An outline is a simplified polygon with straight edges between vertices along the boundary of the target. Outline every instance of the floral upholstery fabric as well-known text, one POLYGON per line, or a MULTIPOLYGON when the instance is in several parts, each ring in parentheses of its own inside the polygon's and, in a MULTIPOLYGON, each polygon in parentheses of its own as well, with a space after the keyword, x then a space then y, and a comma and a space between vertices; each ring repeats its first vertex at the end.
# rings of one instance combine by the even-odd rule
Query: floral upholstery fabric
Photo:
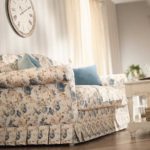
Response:
MULTIPOLYGON (((82 142, 90 140, 107 134, 123 129, 127 127, 127 123, 129 120, 128 110, 126 98, 124 88, 119 87, 122 84, 118 84, 119 86, 97 86, 87 86, 89 85, 76 86, 77 108, 78 106, 78 119, 76 124, 75 125, 75 129, 77 137, 76 138, 76 142, 82 142)), ((126 77, 122 76, 121 80, 126 77)), ((116 77, 118 80, 118 75, 116 77)), ((120 82, 118 81, 120 80, 116 81, 114 82, 120 82)))
MULTIPOLYGON (((38 59, 42 67, 37 69, 34 68, 22 70, 3 70, 0 74, 0 145, 12 145, 57 144, 77 143, 82 142, 126 128, 128 120, 128 112, 123 86, 120 86, 123 80, 120 76, 113 77, 115 86, 108 86, 109 81, 105 78, 103 83, 108 83, 103 86, 75 86, 73 70, 69 67, 64 65, 58 65, 59 63, 40 55, 31 55, 37 59, 38 59)), ((0 65, 9 65, 19 59, 23 55, 2 55, 0 58, 0 65)))
POLYGON ((124 87, 124 82, 127 80, 125 74, 111 74, 113 75, 109 75, 103 76, 101 77, 101 81, 103 86, 110 86, 120 88, 120 87, 124 87))
MULTIPOLYGON (((55 65, 60 65, 60 64, 56 62, 56 61, 44 56, 37 54, 30 54, 31 56, 39 61, 40 65, 40 66, 44 67, 48 67, 53 65, 57 66, 55 65)), ((8 65, 13 64, 15 65, 16 63, 17 60, 18 62, 18 59, 22 58, 24 54, 19 54, 21 55, 0 55, 0 64, 10 64, 8 65)), ((17 68, 17 67, 18 66, 14 67, 17 68)))
MULTIPOLYGON (((11 137, 12 132, 16 132, 13 134, 19 134, 18 140, 24 142, 27 140, 23 141, 19 138, 25 138, 20 136, 24 136, 25 132, 29 132, 28 134, 26 133, 26 137, 29 138, 29 143, 32 144, 37 144, 38 137, 34 134, 38 134, 40 129, 42 130, 41 132, 41 136, 45 136, 44 133, 49 133, 49 128, 54 132, 53 134, 58 131, 58 126, 60 126, 59 124, 70 123, 72 123, 75 117, 73 111, 73 107, 76 107, 76 103, 72 99, 71 95, 74 95, 74 91, 72 91, 70 86, 71 85, 63 83, 66 85, 62 88, 59 84, 61 83, 56 83, 58 84, 39 85, 35 86, 31 86, 12 89, 1 89, 0 92, 1 93, 0 98, 0 104, 1 102, 0 111, 0 128, 4 130, 7 128, 5 133, 7 138, 6 143, 10 144, 14 144, 15 140, 9 138, 13 138, 15 137, 11 137), (21 131, 22 133, 18 132, 18 128, 27 131, 21 131)), ((59 128, 60 131, 60 127, 59 128)))
POLYGON ((79 86, 76 86, 76 92, 78 104, 78 109, 92 109, 101 107, 105 106, 114 105, 121 105, 126 104, 126 99, 124 89, 111 87, 109 86, 94 86, 83 85, 79 86))
POLYGON ((16 62, 8 64, 7 64, 0 62, 0 73, 4 72, 8 72, 13 71, 18 69, 17 64, 16 62))
POLYGON ((126 128, 127 127, 127 123, 129 120, 128 111, 127 106, 123 107, 120 107, 116 108, 112 106, 105 106, 107 107, 103 107, 95 109, 83 110, 79 110, 78 115, 78 121, 76 122, 75 127, 76 136, 74 141, 77 143, 86 141, 106 135, 126 128))
POLYGON ((20 70, 8 72, 2 72, 0 75, 0 86, 1 88, 18 87, 26 86, 31 85, 45 84, 64 81, 70 81, 71 79, 71 77, 68 72, 67 67, 63 66, 51 66, 49 67, 35 68, 20 70))

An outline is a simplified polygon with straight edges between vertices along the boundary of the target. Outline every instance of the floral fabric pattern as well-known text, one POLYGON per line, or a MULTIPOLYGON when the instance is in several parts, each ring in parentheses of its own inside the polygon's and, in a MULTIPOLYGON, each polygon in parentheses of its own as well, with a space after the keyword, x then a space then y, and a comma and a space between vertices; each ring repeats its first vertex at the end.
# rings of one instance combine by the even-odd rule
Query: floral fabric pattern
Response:
MULTIPOLYGON (((127 101, 124 90, 123 85, 120 84, 125 79, 124 75, 120 76, 117 75, 113 77, 115 82, 120 83, 113 86, 98 86, 84 85, 76 86, 76 92, 78 111, 78 119, 76 124, 75 125, 76 138, 75 142, 77 143, 86 141, 117 131, 121 130, 127 127, 127 123, 129 122, 129 117, 128 112, 127 101)), ((104 79, 106 83, 106 79, 110 81, 110 77, 107 76, 108 77, 104 79)))
POLYGON ((105 106, 107 107, 103 107, 95 109, 83 110, 79 110, 78 120, 76 124, 75 123, 75 128, 76 136, 74 141, 77 143, 83 142, 109 134, 126 128, 127 127, 127 123, 129 120, 128 111, 127 106, 118 108, 111 106, 105 106))
POLYGON ((124 82, 127 80, 125 74, 113 74, 111 75, 102 76, 101 78, 101 81, 103 86, 107 86, 118 87, 119 88, 120 87, 124 87, 124 82))
POLYGON ((8 72, 4 72, 0 74, 0 88, 7 88, 27 86, 31 85, 46 84, 50 83, 67 81, 71 80, 71 76, 68 73, 68 71, 66 67, 64 66, 49 66, 51 67, 34 68, 21 70, 8 72))
MULTIPOLYGON (((123 84, 124 81, 123 76, 113 76, 113 81, 110 86, 110 76, 102 80, 103 86, 75 86, 73 70, 68 66, 62 65, 46 57, 39 55, 33 55, 32 56, 39 60, 42 67, 37 69, 33 68, 24 70, 16 70, 2 71, 0 74, 0 145, 21 145, 66 144, 83 142, 89 140, 126 128, 129 119, 128 112, 123 84)), ((0 55, 0 65, 9 65, 19 59, 23 55, 0 55)))
POLYGON ((113 87, 107 86, 94 86, 82 85, 80 86, 76 86, 76 92, 78 104, 78 109, 93 109, 105 106, 114 105, 121 105, 126 104, 126 98, 124 93, 125 93, 123 89, 119 88, 118 89, 113 87))
MULTIPOLYGON (((31 56, 39 61, 40 65, 40 66, 45 67, 47 67, 55 65, 55 66, 57 65, 61 65, 61 64, 56 62, 56 61, 49 58, 45 56, 43 56, 39 54, 30 54, 31 56)), ((0 55, 0 67, 2 63, 3 64, 7 64, 5 65, 10 64, 8 65, 13 64, 15 65, 18 60, 19 59, 23 57, 25 55, 23 54, 18 55, 20 54, 16 55, 0 55)), ((16 69, 17 71, 17 68, 16 69)))
POLYGON ((13 71, 18 69, 17 62, 16 61, 13 63, 8 64, 2 63, 0 63, 0 73, 4 72, 8 72, 13 71))

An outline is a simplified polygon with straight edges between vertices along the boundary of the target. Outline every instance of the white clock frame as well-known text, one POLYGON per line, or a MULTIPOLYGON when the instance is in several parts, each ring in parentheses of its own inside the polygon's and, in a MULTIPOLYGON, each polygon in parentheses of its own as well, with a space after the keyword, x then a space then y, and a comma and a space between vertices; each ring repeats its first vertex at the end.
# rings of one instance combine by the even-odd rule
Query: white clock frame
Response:
MULTIPOLYGON (((8 5, 7 3, 8 7, 8 15, 12 26, 18 35, 20 35, 20 36, 25 38, 26 37, 32 36, 31 35, 33 32, 35 28, 36 19, 35 12, 32 1, 31 0, 27 0, 30 4, 30 9, 32 9, 33 14, 32 12, 33 18, 33 23, 31 29, 26 33, 20 30, 16 24, 13 18, 12 12, 11 9, 12 9, 11 5, 11 1, 14 1, 12 0, 8 0, 8 5)), ((29 7, 27 8, 22 12, 27 11, 28 11, 29 7)), ((16 0, 16 2, 20 2, 20 4, 22 0, 16 0)), ((21 14, 22 13, 18 12, 19 13, 21 14)))

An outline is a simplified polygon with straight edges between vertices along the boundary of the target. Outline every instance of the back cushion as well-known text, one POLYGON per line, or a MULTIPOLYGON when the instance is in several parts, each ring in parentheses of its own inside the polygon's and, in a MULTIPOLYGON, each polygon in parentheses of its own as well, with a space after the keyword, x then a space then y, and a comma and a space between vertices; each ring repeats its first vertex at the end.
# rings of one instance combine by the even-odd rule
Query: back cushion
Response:
MULTIPOLYGON (((40 67, 46 67, 55 65, 59 64, 57 62, 45 56, 38 54, 30 54, 30 55, 38 60, 40 65, 42 66, 40 67)), ((0 66, 5 64, 9 64, 16 63, 16 61, 19 61, 17 60, 21 58, 25 55, 23 54, 19 54, 21 55, 0 55, 0 66)))

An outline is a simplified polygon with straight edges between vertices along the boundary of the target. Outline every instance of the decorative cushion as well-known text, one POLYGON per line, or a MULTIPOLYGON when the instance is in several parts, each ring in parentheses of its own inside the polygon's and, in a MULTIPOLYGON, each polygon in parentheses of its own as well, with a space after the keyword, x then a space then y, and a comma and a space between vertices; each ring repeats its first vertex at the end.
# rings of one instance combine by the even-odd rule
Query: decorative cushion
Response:
POLYGON ((34 58, 31 56, 27 54, 26 53, 23 57, 18 60, 18 68, 19 70, 24 69, 33 68, 37 68, 41 67, 38 60, 35 58, 34 58))
POLYGON ((75 84, 78 85, 101 85, 101 82, 97 73, 96 67, 97 66, 94 65, 90 66, 82 68, 74 69, 75 80, 75 84))

